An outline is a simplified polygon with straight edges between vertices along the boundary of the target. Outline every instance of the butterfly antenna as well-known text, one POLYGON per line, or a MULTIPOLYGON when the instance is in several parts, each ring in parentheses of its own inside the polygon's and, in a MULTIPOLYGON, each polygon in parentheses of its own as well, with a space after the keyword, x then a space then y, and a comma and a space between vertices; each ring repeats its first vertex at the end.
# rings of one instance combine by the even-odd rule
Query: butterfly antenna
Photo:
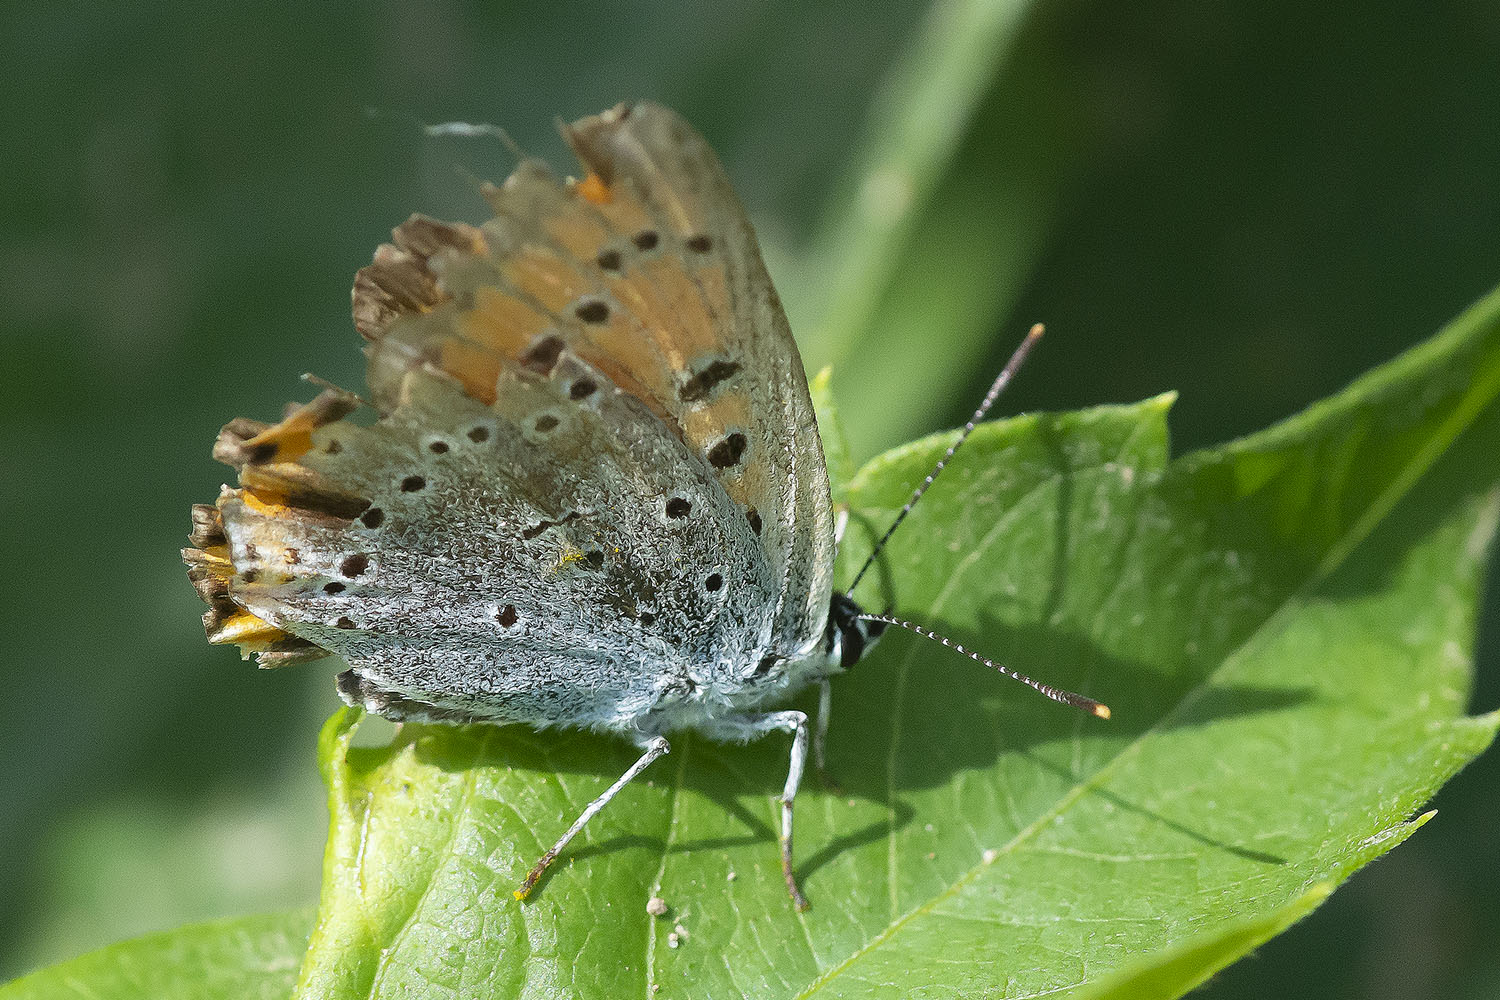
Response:
POLYGON ((994 670, 1007 677, 1019 681, 1055 701, 1081 709, 1101 719, 1110 719, 1111 712, 1108 706, 1088 697, 1043 683, 972 651, 960 644, 927 628, 889 615, 864 613, 858 616, 863 620, 891 625, 907 630, 934 641, 994 670))
POLYGON ((1040 339, 1044 331, 1043 325, 1039 323, 1034 325, 1012 355, 954 442, 919 486, 872 550, 844 594, 850 596, 875 561, 886 544, 914 506, 936 479, 996 401, 1023 363, 1035 342, 1040 339))
POLYGON ((497 140, 519 160, 526 158, 526 154, 505 129, 492 123, 455 121, 430 123, 408 113, 368 105, 364 110, 365 117, 375 121, 394 121, 416 129, 426 136, 433 138, 488 138, 497 140))

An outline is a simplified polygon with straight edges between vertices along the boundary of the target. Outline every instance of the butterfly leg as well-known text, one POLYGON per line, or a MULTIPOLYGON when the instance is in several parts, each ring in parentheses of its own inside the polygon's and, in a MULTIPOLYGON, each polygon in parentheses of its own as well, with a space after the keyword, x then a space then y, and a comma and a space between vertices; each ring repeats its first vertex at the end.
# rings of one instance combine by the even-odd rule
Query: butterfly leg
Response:
POLYGON ((780 840, 782 871, 790 897, 798 911, 806 911, 810 905, 798 886, 793 869, 793 803, 805 766, 809 740, 808 718, 802 711, 789 710, 718 720, 707 733, 715 738, 747 740, 778 731, 793 733, 788 775, 781 798, 781 814, 782 826, 780 840))
POLYGON ((535 864, 521 885, 512 893, 517 900, 524 900, 530 894, 547 868, 572 839, 581 831, 589 820, 601 810, 621 789, 650 764, 670 751, 670 745, 664 737, 658 736, 649 742, 640 758, 615 782, 603 793, 591 802, 562 836, 535 864))

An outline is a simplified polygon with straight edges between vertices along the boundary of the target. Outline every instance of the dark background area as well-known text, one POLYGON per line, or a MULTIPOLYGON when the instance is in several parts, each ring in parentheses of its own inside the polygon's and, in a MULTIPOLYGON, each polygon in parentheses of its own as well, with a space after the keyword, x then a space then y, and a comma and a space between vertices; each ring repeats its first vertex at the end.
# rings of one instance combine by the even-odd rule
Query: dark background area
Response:
MULTIPOLYGON (((198 603, 177 560, 191 502, 210 500, 229 472, 207 456, 216 428, 235 414, 268 418, 308 392, 295 378, 306 369, 347 385, 362 384, 362 361, 348 315, 349 281, 392 226, 413 211, 477 221, 484 211, 464 172, 499 180, 512 163, 500 142, 426 139, 416 123, 493 121, 561 168, 569 163, 550 123, 643 95, 678 107, 719 149, 763 236, 809 358, 817 358, 816 284, 798 263, 863 129, 868 101, 923 18, 924 3, 806 5, 650 3, 587 14, 544 6, 298 7, 252 3, 181 10, 94 2, 14 8, 0 16, 0 348, 0 503, 3 726, 0 753, 0 980, 125 936, 200 919, 311 903, 316 897, 325 811, 312 757, 317 726, 335 703, 327 664, 271 675, 203 643, 198 603)), ((915 434, 960 422, 1027 324, 1044 319, 1050 333, 1003 409, 1063 409, 1181 390, 1172 425, 1179 452, 1245 433, 1292 413, 1436 330, 1500 278, 1500 6, 1479 2, 1182 2, 1037 4, 1026 17, 1014 56, 991 85, 891 293, 890 316, 942 313, 941 286, 923 273, 990 266, 995 220, 1022 216, 1029 247, 1006 292, 962 331, 915 340, 897 322, 877 323, 835 370, 839 395, 860 457, 915 434), (909 373, 943 358, 966 358, 939 391, 912 392, 909 373), (1046 197, 1014 179, 1017 162, 1046 175, 1046 197)), ((1222 975, 1202 996, 1477 997, 1500 993, 1500 904, 1488 876, 1500 855, 1500 758, 1489 753, 1442 791, 1435 820, 1294 930, 1222 975)), ((1492 582, 1481 636, 1474 711, 1500 706, 1500 602, 1492 582)))

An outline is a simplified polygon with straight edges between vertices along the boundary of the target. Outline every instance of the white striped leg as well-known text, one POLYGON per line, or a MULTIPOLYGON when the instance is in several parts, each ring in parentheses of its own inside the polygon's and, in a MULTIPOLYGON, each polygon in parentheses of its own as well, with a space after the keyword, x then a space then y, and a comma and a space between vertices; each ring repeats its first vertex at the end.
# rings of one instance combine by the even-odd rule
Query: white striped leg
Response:
POLYGON ((782 827, 780 839, 782 871, 791 900, 798 911, 806 911, 810 905, 797 884, 793 869, 793 804, 805 766, 809 741, 808 720, 804 712, 789 710, 717 720, 705 733, 714 738, 747 740, 779 731, 793 733, 788 775, 781 798, 782 810, 782 827))
POLYGON ((832 778, 827 769, 826 751, 826 740, 831 714, 831 681, 825 677, 819 684, 819 699, 812 745, 812 754, 815 769, 823 785, 834 793, 840 794, 837 784, 832 778))
POLYGON ((517 900, 524 900, 530 894, 546 869, 567 845, 584 827, 621 789, 650 764, 670 751, 670 745, 664 737, 656 737, 649 742, 640 758, 613 784, 602 794, 590 803, 562 836, 541 858, 533 867, 521 885, 512 893, 517 900))

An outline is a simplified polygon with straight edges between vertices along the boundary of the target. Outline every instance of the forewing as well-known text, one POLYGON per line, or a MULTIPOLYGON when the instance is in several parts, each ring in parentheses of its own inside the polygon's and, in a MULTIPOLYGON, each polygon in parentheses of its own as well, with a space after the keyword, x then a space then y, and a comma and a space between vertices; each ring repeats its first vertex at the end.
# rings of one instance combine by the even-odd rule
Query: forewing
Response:
POLYGON ((513 367, 544 373, 564 349, 595 367, 624 392, 640 400, 701 463, 734 504, 734 515, 754 531, 775 587, 768 651, 785 656, 801 652, 822 635, 830 596, 833 543, 828 481, 802 364, 746 216, 712 150, 679 116, 644 102, 581 120, 564 131, 589 172, 582 181, 561 182, 537 161, 524 161, 503 186, 487 191, 496 216, 481 227, 452 226, 414 217, 359 275, 355 291, 355 323, 370 340, 370 381, 379 407, 390 409, 406 372, 428 365, 452 374, 474 400, 494 404, 504 394, 501 374, 513 367))

